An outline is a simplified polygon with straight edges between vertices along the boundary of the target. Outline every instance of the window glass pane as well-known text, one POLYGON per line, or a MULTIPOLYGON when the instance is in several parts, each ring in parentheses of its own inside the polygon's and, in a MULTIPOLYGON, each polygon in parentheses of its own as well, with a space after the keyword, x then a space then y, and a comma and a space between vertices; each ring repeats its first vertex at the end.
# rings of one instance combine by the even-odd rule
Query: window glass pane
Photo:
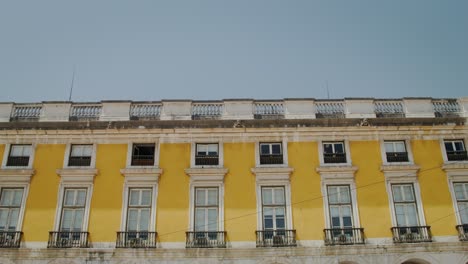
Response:
POLYGON ((275 211, 276 217, 284 217, 285 215, 285 209, 281 207, 279 208, 277 208, 273 211, 275 211))
POLYGON ((414 201, 414 196, 413 189, 412 185, 405 185, 403 186, 404 194, 404 200, 407 201, 414 201))
POLYGON ((197 208, 195 214, 195 231, 204 231, 205 229, 206 222, 205 221, 205 209, 199 208, 197 208))
POLYGON ((278 188, 274 189, 274 198, 275 204, 285 204, 284 193, 284 189, 282 188, 278 188))
POLYGON ((218 151, 218 144, 212 144, 208 145, 208 149, 207 147, 209 153, 217 153, 218 151))
POLYGON ((281 154, 281 145, 279 144, 272 144, 272 154, 281 154))
POLYGON ((218 215, 217 209, 211 208, 212 209, 208 209, 208 231, 217 231, 217 227, 218 215))
POLYGON ((273 229, 273 219, 272 215, 264 215, 264 229, 273 229))
POLYGON ((332 227, 336 228, 340 228, 341 226, 340 222, 340 218, 337 216, 333 217, 331 217, 332 227))
POLYGON ((395 149, 396 151, 394 152, 406 152, 405 143, 403 142, 395 142, 395 149))
POLYGON ((340 202, 343 203, 350 203, 350 192, 349 187, 345 186, 341 186, 339 189, 340 194, 339 192, 340 202))
POLYGON ((394 152, 393 144, 391 142, 387 142, 385 143, 384 144, 385 148, 385 152, 394 152))
POLYGON ((334 145, 335 149, 335 153, 344 153, 344 147, 342 143, 337 143, 335 144, 334 145))
POLYGON ((83 156, 88 156, 88 157, 92 156, 93 146, 91 145, 87 145, 85 146, 84 147, 83 152, 83 156))
POLYGON ((264 212, 263 212, 265 216, 272 216, 274 213, 274 209, 270 208, 264 208, 264 212))
POLYGON ((130 190, 130 198, 129 205, 133 206, 138 205, 139 205, 140 191, 141 190, 130 190))
POLYGON ((84 210, 82 209, 76 209, 75 212, 75 217, 73 225, 73 231, 81 231, 81 229, 83 218, 84 210))
POLYGON ((139 231, 148 231, 149 226, 150 210, 151 209, 141 209, 140 214, 139 231))
POLYGON ((332 144, 326 143, 323 144, 324 152, 325 153, 333 153, 333 148, 332 144))
POLYGON ((16 226, 18 221, 19 215, 19 208, 12 208, 10 211, 10 217, 8 225, 8 230, 12 231, 16 230, 16 226))
POLYGON ((13 199, 12 206, 21 206, 22 197, 23 193, 23 190, 21 189, 15 189, 14 191, 14 195, 13 199))
POLYGON ((261 144, 260 146, 261 150, 261 154, 264 155, 269 155, 270 153, 270 145, 265 144, 261 144))
POLYGON ((330 213, 332 217, 339 217, 339 206, 331 206, 330 209, 330 213))
POLYGON ((208 205, 217 205, 218 203, 218 190, 216 189, 208 189, 208 205))
POLYGON ((394 202, 399 202, 403 201, 402 193, 401 190, 401 186, 394 185, 393 187, 392 185, 392 187, 394 202))
POLYGON ((23 150, 21 151, 23 151, 22 155, 25 156, 30 156, 32 153, 32 146, 28 145, 24 145, 26 146, 23 146, 23 150))
POLYGON ((263 204, 268 205, 272 204, 273 203, 272 199, 273 194, 273 190, 270 188, 263 188, 262 191, 263 200, 263 204))
POLYGON ((72 219, 73 215, 73 210, 69 209, 64 209, 63 212, 62 220, 61 225, 61 230, 63 231, 67 231, 71 230, 72 219))
POLYGON ((276 217, 276 228, 279 229, 285 229, 285 221, 284 217, 276 217))
POLYGON ((9 189, 3 189, 1 195, 2 195, 0 201, 0 205, 5 206, 10 206, 12 202, 12 194, 13 190, 9 189))
POLYGON ((455 183, 454 185, 455 195, 457 200, 463 200, 467 199, 467 196, 465 191, 463 187, 467 185, 461 183, 455 183))
POLYGON ((147 190, 142 190, 141 204, 139 205, 147 206, 151 206, 151 198, 152 190, 146 189, 147 190))
POLYGON ((6 221, 7 223, 8 214, 9 210, 8 209, 0 208, 0 231, 5 231, 5 228, 7 224, 6 221))
POLYGON ((13 145, 12 147, 11 145, 10 156, 15 157, 19 156, 23 156, 23 146, 19 146, 19 145, 17 146, 13 145))
POLYGON ((458 205, 460 215, 462 224, 468 224, 468 202, 459 202, 458 205))
POLYGON ((464 149, 463 142, 459 141, 456 141, 455 144, 455 150, 459 151, 463 151, 464 149))
POLYGON ((343 219, 343 227, 352 227, 352 220, 351 216, 344 216, 343 219))
POLYGON ((128 231, 137 231, 138 219, 138 209, 129 209, 128 212, 127 230, 128 231))
POLYGON ((400 226, 406 226, 406 222, 405 215, 404 205, 400 204, 395 204, 395 209, 397 221, 397 225, 400 226))
POLYGON ((350 218, 351 214, 351 206, 348 206, 344 205, 342 206, 341 207, 341 211, 343 216, 349 216, 350 218))
POLYGON ((77 190, 77 196, 76 205, 79 206, 85 206, 86 198, 86 190, 77 190))
POLYGON ((446 142, 444 143, 446 151, 450 151, 448 152, 454 151, 454 148, 452 142, 446 142))
POLYGON ((206 205, 206 198, 205 193, 206 195, 206 190, 204 189, 198 189, 197 187, 196 192, 196 205, 203 206, 201 205, 206 205))
POLYGON ((73 206, 74 204, 75 194, 75 190, 65 190, 65 193, 64 206, 73 206))
POLYGON ((338 196, 337 191, 338 193, 338 188, 335 186, 329 186, 328 189, 328 194, 329 202, 330 204, 334 204, 338 203, 338 196))
POLYGON ((411 226, 417 226, 418 224, 417 216, 417 212, 415 204, 407 204, 406 208, 407 210, 407 216, 408 222, 407 224, 411 226))

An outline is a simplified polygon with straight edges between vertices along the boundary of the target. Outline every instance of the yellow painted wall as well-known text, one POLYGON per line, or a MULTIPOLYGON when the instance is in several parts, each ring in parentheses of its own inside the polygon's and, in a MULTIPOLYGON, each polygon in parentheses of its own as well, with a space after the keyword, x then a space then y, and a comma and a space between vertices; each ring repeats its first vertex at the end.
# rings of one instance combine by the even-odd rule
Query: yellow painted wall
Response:
POLYGON ((5 150, 5 145, 4 144, 0 144, 0 161, 4 160, 3 159, 3 155, 5 150))
POLYGON ((94 242, 115 242, 116 238, 116 232, 120 231, 120 227, 122 210, 122 196, 123 192, 124 176, 120 173, 120 169, 125 168, 126 164, 127 148, 127 144, 99 144, 97 147, 96 166, 98 173, 94 180, 94 188, 91 202, 89 224, 90 240, 94 242))
POLYGON ((49 231, 54 231, 53 228, 57 202, 58 188, 60 182, 60 178, 56 172, 56 170, 63 167, 63 163, 65 152, 65 144, 38 144, 35 150, 35 158, 33 162, 33 166, 35 173, 32 178, 26 203, 26 208, 24 216, 23 225, 24 241, 47 241, 49 231))
POLYGON ((456 223, 455 212, 453 207, 446 174, 441 168, 443 164, 442 154, 439 141, 435 140, 417 140, 411 142, 415 163, 421 167, 418 174, 418 179, 421 191, 421 197, 424 209, 426 224, 430 226, 433 236, 456 235, 455 227, 456 223))
POLYGON ((380 145, 379 141, 351 141, 350 146, 352 165, 359 167, 355 175, 356 189, 358 207, 361 226, 364 230, 366 238, 388 237, 392 236, 390 229, 392 226, 389 204, 384 174, 379 170, 382 163, 382 158, 380 150, 380 145))
POLYGON ((255 232, 257 228, 256 188, 255 179, 255 175, 251 173, 251 168, 255 167, 255 147, 254 143, 226 143, 224 146, 224 167, 229 169, 228 173, 225 177, 225 194, 224 198, 225 212, 225 228, 229 241, 255 241, 255 232))
POLYGON ((291 199, 293 219, 293 226, 296 230, 296 238, 299 240, 319 240, 323 239, 323 228, 325 227, 324 218, 323 202, 321 188, 321 178, 315 169, 319 166, 318 147, 317 142, 290 142, 288 145, 288 162, 290 167, 294 168, 291 178, 291 199))
POLYGON ((159 181, 157 208, 157 229, 160 242, 185 242, 185 232, 188 227, 189 215, 189 177, 184 170, 190 167, 190 144, 160 144, 160 168, 164 169, 159 181))

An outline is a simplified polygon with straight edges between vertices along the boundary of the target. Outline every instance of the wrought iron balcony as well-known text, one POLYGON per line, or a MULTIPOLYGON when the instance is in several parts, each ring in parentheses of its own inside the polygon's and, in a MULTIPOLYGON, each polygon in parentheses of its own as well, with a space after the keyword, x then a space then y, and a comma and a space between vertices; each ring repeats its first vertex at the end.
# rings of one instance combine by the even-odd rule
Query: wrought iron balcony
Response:
POLYGON ((12 231, 0 231, 0 248, 19 248, 22 235, 22 232, 12 231))
POLYGON ((155 248, 157 243, 156 242, 157 232, 139 231, 130 231, 126 232, 117 232, 116 248, 155 248))
POLYGON ((9 156, 7 160, 7 162, 6 166, 14 166, 23 167, 27 167, 29 163, 29 156, 9 156))
POLYGON ((468 224, 465 224, 461 225, 457 225, 456 228, 458 232, 459 240, 462 241, 468 241, 468 224))
POLYGON ((279 155, 260 155, 260 164, 264 165, 269 164, 283 164, 283 155, 281 154, 279 155))
POLYGON ((186 248, 226 248, 226 232, 221 231, 209 232, 200 232, 186 232, 186 248))
POLYGON ((297 246, 296 239, 295 234, 296 236, 296 230, 256 230, 256 247, 293 247, 297 246))
POLYGON ((346 163, 346 153, 324 153, 324 163, 346 163))
POLYGON ((132 156, 131 165, 134 166, 153 166, 154 164, 154 155, 134 155, 132 156))
POLYGON ((69 166, 90 166, 91 162, 91 157, 89 156, 81 156, 77 157, 69 157, 68 167, 69 166))
POLYGON ((406 152, 386 152, 387 163, 388 162, 407 162, 409 161, 408 157, 408 153, 406 152))
POLYGON ((363 228, 333 228, 331 229, 324 229, 325 245, 344 245, 361 244, 365 244, 363 228))
POLYGON ((447 159, 450 161, 455 161, 468 160, 468 158, 467 151, 465 150, 463 151, 447 151, 447 159))
POLYGON ((88 232, 80 232, 58 231, 51 231, 49 233, 48 248, 88 248, 88 232))
POLYGON ((195 165, 219 165, 219 157, 217 156, 196 156, 195 159, 195 165))
POLYGON ((432 240, 430 229, 430 226, 409 226, 405 227, 392 227, 391 230, 393 235, 393 239, 394 243, 410 243, 427 242, 431 242, 432 240))

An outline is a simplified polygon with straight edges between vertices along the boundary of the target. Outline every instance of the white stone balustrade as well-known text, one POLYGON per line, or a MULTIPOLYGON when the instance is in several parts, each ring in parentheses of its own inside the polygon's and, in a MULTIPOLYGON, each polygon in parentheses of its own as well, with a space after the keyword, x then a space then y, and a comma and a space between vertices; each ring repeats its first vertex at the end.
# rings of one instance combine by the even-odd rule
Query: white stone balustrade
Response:
POLYGON ((275 119, 279 118, 294 119, 337 118, 380 118, 384 117, 403 118, 468 117, 468 97, 454 99, 411 98, 395 99, 349 98, 340 100, 291 99, 267 101, 257 101, 250 99, 229 99, 218 101, 164 100, 160 102, 103 101, 98 103, 47 102, 30 104, 0 103, 0 122, 23 121, 60 122, 85 120, 114 121, 139 120, 180 120, 203 119, 243 120, 260 119, 275 119))

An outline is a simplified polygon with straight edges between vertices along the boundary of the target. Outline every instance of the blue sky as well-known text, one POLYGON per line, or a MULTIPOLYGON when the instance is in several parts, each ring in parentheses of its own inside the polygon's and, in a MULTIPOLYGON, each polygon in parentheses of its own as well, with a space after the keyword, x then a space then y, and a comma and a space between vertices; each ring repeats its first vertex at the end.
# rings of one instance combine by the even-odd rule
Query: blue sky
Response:
POLYGON ((331 0, 315 1, 240 0, 230 1, 217 0, 123 1, 112 0, 50 1, 1 0, 0 5, 0 101, 29 102, 59 100, 67 100, 74 64, 76 69, 72 101, 189 99, 200 100, 231 98, 275 99, 296 97, 327 98, 326 82, 332 98, 357 97, 394 98, 405 97, 468 97, 468 1, 397 0, 381 1, 370 0, 342 1, 331 0))

